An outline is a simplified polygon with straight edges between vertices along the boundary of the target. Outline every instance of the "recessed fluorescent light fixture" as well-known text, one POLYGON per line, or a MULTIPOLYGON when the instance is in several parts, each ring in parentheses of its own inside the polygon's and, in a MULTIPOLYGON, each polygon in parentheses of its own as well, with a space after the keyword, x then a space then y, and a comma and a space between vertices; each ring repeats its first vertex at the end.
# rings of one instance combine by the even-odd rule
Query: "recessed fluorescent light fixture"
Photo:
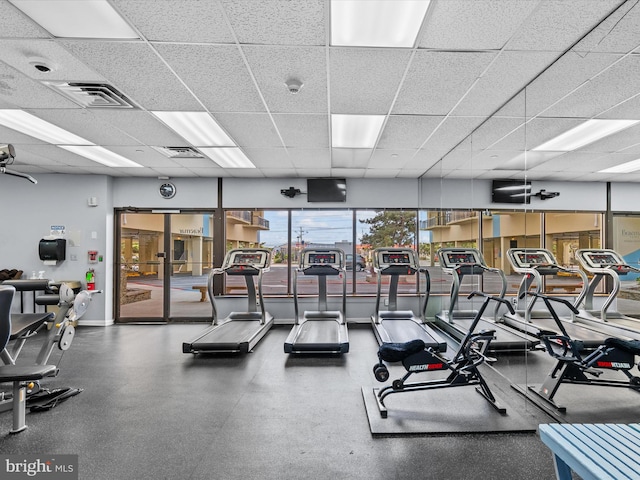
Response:
POLYGON ((537 151, 573 151, 631 126, 639 122, 640 120, 617 120, 591 119, 536 147, 531 150, 537 151))
POLYGON ((133 29, 106 0, 10 0, 10 2, 55 37, 68 38, 99 38, 122 39, 135 39, 140 37, 133 29))
POLYGON ((93 143, 85 139, 41 119, 22 110, 0 109, 0 125, 4 126, 49 143, 56 144, 88 145, 92 145, 93 143))
POLYGON ((357 115, 331 114, 332 147, 337 148, 373 148, 375 144, 383 124, 385 117, 384 115, 357 115))
POLYGON ((109 167, 143 167, 139 164, 100 146, 93 145, 89 146, 73 145, 58 145, 59 147, 76 154, 87 158, 91 160, 102 164, 109 167))
POLYGON ((430 3, 430 0, 331 0, 331 46, 353 46, 409 48, 413 47, 430 3))
POLYGON ((239 148, 235 147, 212 147, 208 148, 199 148, 200 151, 220 166, 224 168, 256 168, 254 164, 249 160, 239 148))
POLYGON ((153 114, 186 140, 196 147, 205 146, 220 146, 237 147, 235 143, 207 112, 187 112, 165 111, 154 111, 153 114))
POLYGON ((598 171, 598 173, 629 173, 634 172, 640 170, 640 159, 626 162, 613 167, 598 171))

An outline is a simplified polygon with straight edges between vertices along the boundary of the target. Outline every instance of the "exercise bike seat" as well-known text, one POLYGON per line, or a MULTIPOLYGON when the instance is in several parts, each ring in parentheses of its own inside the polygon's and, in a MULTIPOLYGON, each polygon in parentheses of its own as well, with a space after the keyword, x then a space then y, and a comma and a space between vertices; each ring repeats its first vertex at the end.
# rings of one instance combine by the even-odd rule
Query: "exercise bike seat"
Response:
POLYGON ((640 355, 640 340, 624 340, 617 338, 607 338, 604 342, 605 346, 610 347, 616 348, 630 354, 636 355, 640 355))
POLYGON ((378 355, 381 360, 389 362, 399 362, 414 354, 419 352, 425 349, 425 344, 423 340, 419 339, 416 339, 401 343, 383 343, 379 348, 378 355))

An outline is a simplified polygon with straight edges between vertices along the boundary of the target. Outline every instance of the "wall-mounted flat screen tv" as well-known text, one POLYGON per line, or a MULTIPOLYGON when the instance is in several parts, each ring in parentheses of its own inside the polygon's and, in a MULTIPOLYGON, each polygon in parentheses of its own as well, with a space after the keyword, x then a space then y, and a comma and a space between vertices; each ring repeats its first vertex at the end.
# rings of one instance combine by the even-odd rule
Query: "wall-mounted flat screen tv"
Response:
POLYGON ((532 193, 531 183, 527 181, 513 180, 492 180, 492 203, 499 203, 530 204, 532 193))
POLYGON ((314 178, 312 179, 307 179, 307 198, 308 202, 346 202, 346 179, 330 178, 314 178))

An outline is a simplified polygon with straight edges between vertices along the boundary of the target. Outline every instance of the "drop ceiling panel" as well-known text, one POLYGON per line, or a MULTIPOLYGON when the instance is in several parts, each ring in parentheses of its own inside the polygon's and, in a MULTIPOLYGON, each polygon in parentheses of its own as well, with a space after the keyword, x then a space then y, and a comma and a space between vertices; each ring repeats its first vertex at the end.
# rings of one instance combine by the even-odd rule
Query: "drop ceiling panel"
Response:
POLYGON ((301 169, 311 169, 315 168, 322 169, 327 169, 331 168, 331 154, 329 148, 323 149, 291 148, 288 152, 296 170, 301 169))
POLYGON ((622 119, 640 119, 640 95, 636 95, 628 100, 623 102, 599 115, 597 118, 622 119))
POLYGON ((185 87, 149 46, 134 42, 105 42, 71 41, 65 40, 60 42, 75 55, 106 78, 114 86, 145 109, 155 110, 201 111, 202 107, 193 97, 185 87))
POLYGON ((601 74, 594 78, 545 112, 545 116, 572 116, 589 118, 598 114, 625 101, 638 93, 637 79, 640 68, 640 55, 631 55, 624 58, 601 74))
POLYGON ((37 38, 49 38, 50 36, 47 32, 25 15, 18 9, 8 2, 4 1, 0 3, 0 17, 2 20, 2 28, 0 32, 0 37, 37 38))
POLYGON ((284 114, 274 114, 273 118, 278 130, 286 145, 293 147, 316 148, 328 147, 330 143, 329 136, 328 115, 284 114))
POLYGON ((213 115, 217 121, 234 140, 238 146, 243 147, 249 147, 248 146, 260 148, 269 147, 283 147, 282 143, 273 124, 269 115, 265 114, 221 113, 213 115))
POLYGON ((102 121, 89 110, 85 109, 39 109, 33 112, 35 115, 44 120, 58 126, 92 142, 99 145, 139 145, 139 142, 131 136, 107 122, 102 121))
POLYGON ((325 5, 329 3, 322 0, 307 0, 300 2, 296 2, 241 0, 221 0, 224 8, 239 42, 249 44, 298 45, 324 45, 326 36, 325 29, 325 5))
POLYGON ((295 162, 291 151, 289 151, 283 148, 248 148, 243 150, 246 156, 259 168, 271 169, 276 168, 281 169, 294 168, 295 162))
POLYGON ((530 117, 540 114, 548 115, 547 109, 598 74, 620 59, 621 55, 592 53, 586 54, 571 51, 560 58, 544 72, 530 85, 526 89, 526 113, 530 117))
POLYGON ((490 115, 496 111, 525 85, 532 81, 535 77, 560 55, 556 52, 502 52, 491 65, 489 69, 482 77, 454 110, 453 115, 490 115))
POLYGON ((20 151, 19 146, 24 146, 32 144, 40 144, 47 145, 46 143, 34 137, 21 133, 17 131, 4 126, 0 124, 0 138, 2 143, 9 143, 13 144, 16 148, 16 156, 20 155, 20 151))
POLYGON ((448 0, 432 2, 425 33, 418 46, 424 48, 458 50, 468 50, 501 49, 506 43, 536 6, 536 2, 528 0, 518 0, 506 2, 499 0, 448 0))
POLYGON ((332 113, 357 114, 388 114, 410 57, 410 52, 403 49, 359 48, 348 48, 334 47, 329 50, 330 62, 329 72, 330 82, 330 101, 332 113))
POLYGON ((421 149, 415 153, 415 155, 406 162, 403 169, 421 170, 424 172, 434 167, 443 156, 446 155, 447 151, 441 150, 421 149))
POLYGON ((590 144, 580 149, 580 151, 587 152, 617 152, 636 145, 640 142, 640 124, 635 125, 615 134, 606 137, 596 142, 590 144))
POLYGON ((73 103, 42 84, 27 77, 18 71, 1 62, 0 64, 0 97, 9 104, 19 108, 71 108, 78 107, 73 103))
POLYGON ((392 115, 388 119, 377 146, 380 149, 396 149, 419 148, 444 119, 442 116, 392 115))
POLYGON ((452 117, 450 116, 435 130, 423 147, 432 150, 450 150, 472 133, 474 129, 480 125, 485 118, 479 117, 452 117))
POLYGON ((156 48, 169 65, 211 112, 229 111, 250 112, 266 110, 237 47, 224 45, 193 45, 157 44, 156 48))
POLYGON ((525 143, 525 138, 523 124, 523 120, 520 118, 492 116, 475 130, 472 135, 472 146, 474 150, 483 150, 487 148, 499 148, 499 143, 509 137, 516 147, 524 149, 525 143))
MULTIPOLYGON (((512 131, 507 135, 497 142, 490 144, 491 148, 507 150, 518 150, 523 151, 527 149, 532 149, 568 130, 584 122, 584 119, 566 118, 556 118, 538 117, 527 122, 524 126, 512 131)), ((473 138, 474 146, 474 150, 476 147, 476 139, 474 134, 473 138)), ((514 125, 521 122, 517 121, 514 125)))
POLYGON ((172 130, 167 127, 155 117, 149 113, 141 110, 99 109, 91 109, 92 115, 100 121, 105 122, 122 130, 141 143, 146 145, 155 146, 187 146, 187 142, 180 136, 172 130))
POLYGON ((368 165, 368 169, 403 169, 405 165, 413 159, 416 153, 416 150, 388 149, 376 149, 371 158, 368 165))
POLYGON ((104 78, 75 57, 53 40, 22 40, 0 40, 0 61, 4 62, 31 78, 40 81, 52 81, 57 80, 105 82, 104 78), (50 68, 49 72, 42 72, 35 68, 35 63, 44 64, 50 68))
POLYGON ((576 45, 575 50, 582 52, 591 52, 626 53, 631 51, 640 44, 640 9, 636 8, 638 3, 631 2, 627 2, 617 9, 599 25, 576 45))
MULTIPOLYGON (((366 170, 363 178, 395 178, 402 177, 403 170, 399 169, 389 168, 391 169, 370 169, 366 170)), ((416 178, 415 174, 412 175, 407 178, 416 178)))
POLYGON ((243 49, 249 65, 268 107, 271 112, 285 112, 324 113, 328 111, 327 102, 327 86, 326 53, 325 49, 321 47, 283 47, 247 46, 243 49), (292 78, 301 81, 303 85, 301 90, 295 95, 290 93, 285 82, 292 78))
POLYGON ((392 114, 423 114, 427 112, 433 115, 446 115, 467 92, 495 57, 496 53, 443 52, 417 51, 414 57, 393 109, 392 114))
POLYGON ((372 149, 337 148, 332 148, 332 155, 331 164, 332 168, 340 168, 365 169, 368 165, 372 153, 372 149))
POLYGON ((131 22, 142 34, 149 41, 161 41, 213 43, 234 43, 234 37, 225 20, 223 9, 217 1, 203 0, 164 0, 160 1, 154 0, 112 0, 114 4, 123 16, 131 22))
POLYGON ((552 50, 560 52, 565 50, 581 38, 584 33, 596 25, 623 0, 603 0, 586 2, 579 0, 543 0, 523 25, 518 29, 517 33, 509 42, 506 48, 510 50, 552 50))

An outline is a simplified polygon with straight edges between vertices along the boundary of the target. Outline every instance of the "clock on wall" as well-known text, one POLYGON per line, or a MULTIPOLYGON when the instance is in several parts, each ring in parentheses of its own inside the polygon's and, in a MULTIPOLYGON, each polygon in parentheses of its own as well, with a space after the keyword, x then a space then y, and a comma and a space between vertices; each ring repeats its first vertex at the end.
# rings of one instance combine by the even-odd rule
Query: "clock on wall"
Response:
POLYGON ((176 188, 174 184, 170 183, 167 182, 160 185, 159 190, 160 195, 164 198, 169 199, 175 196, 176 192, 176 188))

